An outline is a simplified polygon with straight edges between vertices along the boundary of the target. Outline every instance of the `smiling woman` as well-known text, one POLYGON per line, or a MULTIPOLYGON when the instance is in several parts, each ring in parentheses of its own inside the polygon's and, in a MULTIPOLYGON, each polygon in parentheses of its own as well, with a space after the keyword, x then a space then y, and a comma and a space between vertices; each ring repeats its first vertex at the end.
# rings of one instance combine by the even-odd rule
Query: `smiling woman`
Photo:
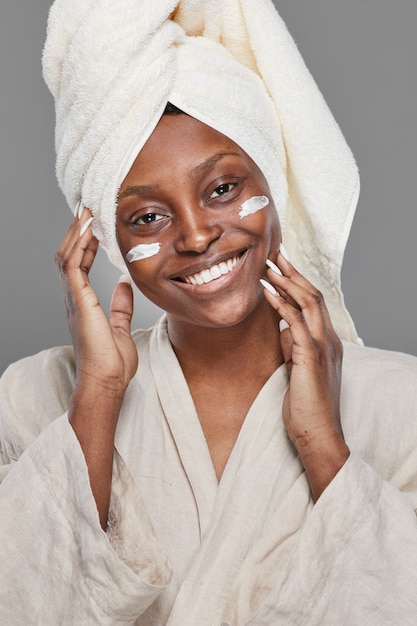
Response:
POLYGON ((265 274, 265 259, 270 256, 276 259, 281 238, 277 213, 272 199, 265 210, 254 213, 242 222, 240 213, 242 204, 254 197, 270 195, 269 187, 262 173, 249 156, 230 139, 187 114, 163 115, 151 136, 145 144, 120 187, 116 223, 117 239, 123 258, 130 262, 129 271, 135 283, 148 298, 167 313, 171 339, 177 326, 186 322, 206 326, 230 328, 243 321, 261 306, 272 312, 263 297, 259 281, 265 274), (158 254, 141 258, 139 263, 130 261, 132 249, 142 251, 158 250, 158 254))
POLYGON ((56 102, 57 177, 75 216, 56 254, 73 346, 48 350, 12 365, 3 376, 0 389, 1 532, 0 615, 6 624, 60 624, 185 626, 364 623, 414 623, 417 582, 417 491, 416 358, 363 347, 344 304, 340 284, 341 261, 358 195, 358 174, 352 154, 278 14, 269 0, 186 1, 96 0, 56 0, 51 9, 43 60, 44 76, 56 102), (108 320, 89 277, 100 244, 124 274, 114 291, 108 320), (165 312, 152 329, 132 331, 133 285, 165 312))

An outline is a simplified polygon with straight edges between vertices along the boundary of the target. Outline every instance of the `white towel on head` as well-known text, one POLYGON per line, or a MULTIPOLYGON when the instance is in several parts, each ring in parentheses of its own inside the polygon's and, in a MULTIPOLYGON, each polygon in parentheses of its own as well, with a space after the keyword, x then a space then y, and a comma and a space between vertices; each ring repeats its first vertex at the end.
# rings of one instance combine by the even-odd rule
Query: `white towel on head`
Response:
POLYGON ((123 267, 115 236, 115 212, 118 189, 138 153, 155 127, 168 101, 231 138, 249 154, 265 174, 280 216, 285 245, 294 263, 325 295, 337 333, 344 339, 358 341, 352 321, 344 306, 340 283, 341 263, 359 192, 359 178, 353 157, 336 123, 271 0, 118 0, 56 0, 51 9, 43 59, 44 77, 56 101, 56 139, 58 180, 71 207, 81 198, 94 214, 94 231, 114 263, 123 267))

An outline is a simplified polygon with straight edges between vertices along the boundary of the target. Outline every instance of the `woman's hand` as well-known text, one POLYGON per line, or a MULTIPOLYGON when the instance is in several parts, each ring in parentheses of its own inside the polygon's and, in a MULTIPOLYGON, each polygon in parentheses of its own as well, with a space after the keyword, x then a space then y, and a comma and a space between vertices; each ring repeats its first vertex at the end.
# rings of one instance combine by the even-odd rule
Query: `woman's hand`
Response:
POLYGON ((67 312, 76 358, 77 387, 82 387, 90 385, 102 386, 106 393, 124 394, 126 388, 137 369, 137 351, 130 333, 130 325, 133 312, 133 294, 130 284, 123 282, 117 285, 112 298, 109 322, 101 307, 96 294, 89 281, 89 274, 98 249, 98 241, 93 235, 90 227, 92 219, 89 210, 84 210, 80 218, 75 217, 56 255, 56 259, 64 292, 67 312))
POLYGON ((76 362, 76 384, 69 409, 69 420, 82 448, 88 469, 92 492, 95 499, 102 528, 106 528, 110 498, 115 432, 125 391, 137 368, 138 362, 137 350, 130 333, 130 326, 133 310, 133 295, 131 285, 125 282, 119 283, 113 293, 109 322, 101 307, 88 276, 98 249, 98 241, 93 235, 90 227, 92 219, 88 210, 83 210, 80 218, 76 215, 56 255, 56 259, 64 291, 69 324, 73 342, 76 362))
POLYGON ((307 473, 314 500, 318 498, 348 458, 349 450, 345 442, 340 422, 340 391, 343 347, 333 328, 328 311, 322 296, 292 265, 280 252, 277 258, 278 269, 282 275, 278 274, 274 268, 268 270, 268 278, 279 294, 274 295, 265 289, 265 297, 282 319, 280 323, 282 352, 290 375, 290 384, 283 403, 283 420, 289 436, 296 448, 307 473))

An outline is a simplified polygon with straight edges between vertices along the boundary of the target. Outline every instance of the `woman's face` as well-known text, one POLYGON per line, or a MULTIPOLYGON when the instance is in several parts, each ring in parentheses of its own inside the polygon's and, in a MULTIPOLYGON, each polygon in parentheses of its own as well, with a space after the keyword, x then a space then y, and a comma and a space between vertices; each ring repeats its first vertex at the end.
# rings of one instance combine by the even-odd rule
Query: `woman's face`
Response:
POLYGON ((208 327, 225 327, 235 325, 244 319, 264 300, 259 280, 265 273, 265 261, 268 256, 275 260, 281 236, 277 214, 264 176, 248 155, 227 137, 187 115, 164 115, 132 166, 119 191, 116 225, 118 244, 135 284, 153 302, 173 316, 185 322, 208 327))

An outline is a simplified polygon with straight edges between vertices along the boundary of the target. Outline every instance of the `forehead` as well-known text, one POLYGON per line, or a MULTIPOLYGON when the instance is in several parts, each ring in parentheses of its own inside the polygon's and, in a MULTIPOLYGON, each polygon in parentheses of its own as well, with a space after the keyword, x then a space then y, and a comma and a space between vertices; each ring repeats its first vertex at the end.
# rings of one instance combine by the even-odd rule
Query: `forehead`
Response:
POLYGON ((247 166, 257 168, 251 158, 231 139, 207 125, 186 114, 169 115, 163 115, 155 129, 136 158, 130 171, 121 186, 121 191, 129 183, 132 178, 154 179, 156 175, 166 171, 172 175, 178 172, 186 172, 191 176, 197 177, 212 167, 225 156, 229 156, 243 163, 247 166))
POLYGON ((141 152, 157 147, 161 142, 165 149, 169 148, 173 144, 190 150, 196 146, 202 147, 205 145, 218 144, 222 144, 230 148, 241 151, 241 149, 233 140, 206 124, 185 113, 174 114, 166 114, 162 116, 157 125, 141 152))

